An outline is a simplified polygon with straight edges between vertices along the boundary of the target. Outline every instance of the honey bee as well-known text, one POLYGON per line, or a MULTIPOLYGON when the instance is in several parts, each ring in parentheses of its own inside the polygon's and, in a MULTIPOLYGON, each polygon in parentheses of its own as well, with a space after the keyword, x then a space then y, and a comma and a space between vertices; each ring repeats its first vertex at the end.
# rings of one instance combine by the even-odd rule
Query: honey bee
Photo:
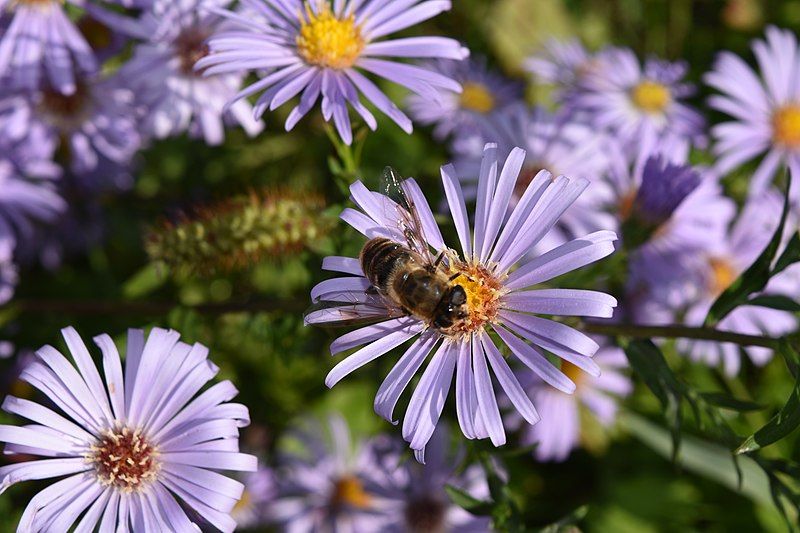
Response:
POLYGON ((365 243, 359 255, 359 261, 362 271, 371 285, 366 292, 382 299, 390 314, 412 316, 422 321, 428 326, 443 332, 456 329, 468 317, 467 296, 464 287, 454 282, 461 274, 451 274, 448 269, 448 254, 445 249, 434 258, 424 232, 420 217, 413 200, 413 195, 408 182, 400 179, 392 169, 387 167, 383 177, 384 200, 387 220, 396 221, 397 236, 402 235, 402 239, 392 239, 382 236, 372 238, 365 243))

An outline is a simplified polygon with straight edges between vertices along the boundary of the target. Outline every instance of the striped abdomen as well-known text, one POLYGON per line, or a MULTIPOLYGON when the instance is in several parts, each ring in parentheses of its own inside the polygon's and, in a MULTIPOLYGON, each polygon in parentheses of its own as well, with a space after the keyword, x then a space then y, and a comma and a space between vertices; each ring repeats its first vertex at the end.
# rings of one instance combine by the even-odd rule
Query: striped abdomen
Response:
POLYGON ((387 286, 391 273, 399 266, 403 265, 412 258, 412 252, 404 246, 389 239, 378 237, 366 242, 360 254, 361 267, 365 275, 372 285, 382 292, 387 293, 387 286))

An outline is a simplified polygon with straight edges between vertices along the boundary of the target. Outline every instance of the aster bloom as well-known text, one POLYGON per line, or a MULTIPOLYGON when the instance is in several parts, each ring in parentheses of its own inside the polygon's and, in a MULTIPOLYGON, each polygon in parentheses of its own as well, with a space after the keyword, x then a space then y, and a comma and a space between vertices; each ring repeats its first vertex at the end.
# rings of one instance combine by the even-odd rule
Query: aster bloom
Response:
POLYGON ((434 125, 434 136, 439 139, 443 139, 455 132, 461 133, 465 130, 472 131, 479 129, 482 121, 491 114, 521 100, 524 93, 520 84, 488 69, 485 62, 484 58, 461 60, 434 60, 420 66, 439 73, 460 83, 462 87, 461 93, 443 93, 438 101, 414 93, 407 100, 407 107, 414 121, 424 125, 434 125))
POLYGON ((563 41, 552 38, 545 41, 542 50, 528 58, 524 64, 525 69, 532 74, 537 82, 542 82, 556 86, 556 99, 561 102, 567 102, 576 95, 584 79, 591 71, 600 66, 595 54, 589 52, 578 39, 563 41))
POLYGON ((498 156, 505 157, 518 145, 527 151, 527 159, 512 193, 511 207, 519 200, 531 181, 540 170, 546 170, 555 176, 560 174, 588 179, 592 184, 563 215, 555 226, 538 244, 537 250, 546 251, 577 237, 602 229, 614 229, 616 225, 615 218, 598 207, 609 200, 610 194, 600 179, 608 169, 608 139, 585 124, 564 113, 553 114, 541 107, 530 108, 521 102, 513 104, 482 121, 479 135, 460 133, 453 146, 456 156, 455 166, 465 177, 465 193, 468 199, 475 194, 474 184, 479 174, 481 165, 480 149, 487 140, 498 143, 498 156))
POLYGON ((47 181, 28 180, 16 174, 11 162, 0 155, 0 240, 9 240, 12 244, 19 240, 24 241, 32 236, 36 223, 46 223, 54 221, 58 215, 66 210, 66 203, 47 181))
POLYGON ((118 76, 103 79, 79 78, 75 92, 69 95, 62 94, 49 87, 33 93, 14 95, 15 121, 23 128, 45 128, 53 144, 61 143, 60 147, 69 154, 70 169, 78 175, 89 174, 105 164, 125 168, 141 145, 137 124, 137 111, 134 105, 132 92, 125 88, 118 76))
MULTIPOLYGON (((63 7, 63 0, 0 0, 0 76, 0 80, 13 89, 32 91, 38 89, 45 80, 55 91, 68 95, 77 91, 76 72, 86 75, 96 72, 98 65, 91 48, 67 14, 63 7)), ((80 5, 81 1, 69 0, 71 4, 80 5)))
POLYGON ((262 79, 239 93, 234 101, 263 91, 256 104, 255 115, 259 118, 267 109, 274 110, 299 94, 301 99, 286 119, 286 129, 291 130, 312 108, 320 97, 323 116, 326 121, 332 120, 342 140, 349 145, 353 141, 348 106, 352 108, 373 131, 378 127, 375 118, 362 102, 360 94, 410 134, 412 122, 362 71, 398 84, 425 98, 437 100, 441 89, 460 93, 460 85, 451 78, 423 67, 392 61, 383 58, 420 58, 464 59, 469 53, 454 40, 440 37, 413 37, 389 40, 380 40, 388 35, 429 19, 450 8, 450 0, 402 0, 390 2, 383 0, 242 0, 239 11, 219 11, 236 25, 236 29, 218 33, 209 40, 210 53, 195 65, 208 76, 229 73, 257 72, 262 79))
POLYGON ((304 449, 304 454, 286 454, 281 457, 275 478, 275 498, 267 510, 271 521, 286 531, 352 531, 356 532, 379 531, 387 525, 392 517, 390 496, 395 474, 381 468, 379 449, 375 440, 352 442, 348 426, 341 417, 330 417, 326 430, 317 424, 311 424, 297 435, 304 449))
MULTIPOLYGON (((701 326, 715 300, 754 262, 764 249, 778 226, 781 209, 782 196, 773 190, 768 190, 762 195, 749 201, 726 235, 713 246, 681 263, 682 271, 676 267, 676 273, 681 273, 685 284, 682 290, 691 297, 682 319, 687 325, 701 326)), ((767 308, 744 305, 736 308, 717 325, 717 329, 745 334, 762 335, 778 338, 798 329, 798 318, 790 312, 767 308)), ((680 339, 677 347, 693 359, 714 366, 723 365, 726 374, 731 376, 737 374, 741 365, 740 347, 734 344, 680 339)), ((800 295, 800 266, 793 265, 770 280, 764 292, 768 294, 785 296, 796 301, 800 295)), ((772 357, 772 351, 767 348, 750 346, 741 348, 756 365, 763 365, 772 357)), ((787 222, 787 238, 798 230, 797 221, 793 216, 787 222)))
POLYGON ((527 426, 523 431, 521 442, 527 445, 537 444, 534 454, 539 461, 565 461, 573 449, 580 445, 581 433, 581 423, 580 410, 586 408, 604 428, 610 428, 614 423, 618 409, 617 400, 629 395, 633 388, 632 381, 623 373, 627 365, 627 360, 622 349, 612 346, 604 346, 595 354, 594 359, 602 371, 601 375, 594 377, 582 374, 577 367, 568 363, 562 364, 562 370, 575 381, 577 387, 574 395, 567 395, 548 386, 540 381, 531 382, 526 388, 539 408, 542 420, 534 426, 527 426))
MULTIPOLYGON (((765 40, 756 40, 752 46, 758 66, 757 73, 739 57, 729 52, 722 52, 718 57, 713 70, 704 76, 705 82, 722 93, 708 98, 711 107, 731 116, 733 120, 714 126, 711 131, 715 144, 713 148, 719 158, 715 166, 720 173, 725 174, 754 158, 766 153, 750 180, 750 192, 755 196, 767 189, 781 163, 791 168, 794 175, 800 175, 800 71, 797 67, 800 56, 797 39, 793 32, 768 26, 765 40)), ((795 179, 792 196, 798 200, 798 183, 795 179)))
POLYGON ((264 526, 268 524, 267 508, 275 496, 275 482, 273 470, 260 464, 255 472, 246 473, 242 478, 244 490, 240 500, 232 510, 231 515, 239 528, 253 528, 259 526, 264 526))
POLYGON ((159 139, 177 135, 187 131, 214 146, 223 143, 226 123, 237 123, 252 137, 262 131, 263 123, 253 117, 252 107, 244 99, 225 107, 239 91, 245 71, 205 76, 194 68, 196 61, 208 55, 207 39, 215 32, 222 30, 226 25, 223 18, 208 11, 213 8, 229 5, 229 0, 158 0, 136 20, 103 15, 104 20, 113 28, 143 41, 135 47, 133 56, 121 69, 120 76, 128 87, 132 88, 146 111, 143 121, 144 133, 159 139))
MULTIPOLYGON (((443 183, 461 247, 461 254, 447 247, 422 192, 412 179, 402 183, 417 209, 424 231, 421 254, 431 250, 440 255, 438 266, 465 295, 466 316, 449 327, 437 327, 430 320, 405 312, 389 298, 374 292, 357 259, 337 257, 326 258, 323 268, 351 275, 324 281, 312 289, 311 299, 329 304, 306 315, 307 324, 366 318, 377 322, 339 337, 331 346, 332 355, 357 347, 364 346, 338 364, 328 375, 325 383, 330 387, 358 368, 410 340, 414 340, 382 384, 375 399, 375 411, 391 422, 397 401, 428 355, 434 353, 413 393, 403 422, 402 433, 413 450, 422 450, 431 437, 456 372, 456 407, 461 429, 468 438, 490 438, 497 447, 505 442, 505 435, 488 367, 525 420, 534 425, 540 418, 488 331, 496 332, 501 342, 526 366, 556 388, 571 394, 576 385, 547 360, 540 350, 546 350, 594 375, 600 370, 590 357, 599 345, 578 330, 534 314, 610 317, 617 302, 612 296, 593 291, 562 289, 529 289, 609 255, 617 235, 610 231, 601 231, 573 240, 537 257, 520 262, 589 184, 585 179, 555 178, 543 170, 530 183, 506 218, 515 184, 524 165, 525 151, 514 148, 500 171, 495 144, 486 144, 479 181, 474 231, 470 231, 463 195, 453 166, 442 167, 443 183)), ((409 247, 401 218, 406 217, 387 197, 367 190, 360 181, 351 186, 352 199, 361 210, 345 209, 341 218, 370 238, 379 236, 409 247)))
POLYGON ((391 514, 393 521, 383 529, 393 532, 456 532, 483 533, 491 530, 490 519, 473 515, 451 501, 445 489, 449 484, 481 500, 489 500, 489 487, 482 467, 474 464, 458 473, 457 468, 464 456, 461 447, 451 454, 448 426, 439 426, 424 453, 424 465, 407 459, 394 442, 387 439, 386 450, 381 455, 382 466, 390 473, 386 477, 394 482, 393 495, 395 510, 391 514))
POLYGON ((599 65, 585 76, 580 93, 571 101, 575 109, 585 113, 594 126, 608 130, 625 144, 634 146, 643 141, 649 142, 666 137, 681 140, 686 143, 701 141, 704 127, 704 119, 697 111, 685 103, 685 99, 694 93, 694 86, 682 81, 687 71, 687 65, 682 62, 671 63, 653 58, 647 59, 642 66, 632 50, 620 48, 612 48, 604 51, 596 57, 599 65))
POLYGON ((43 392, 64 415, 46 406, 8 395, 1 408, 7 412, 32 420, 33 426, 0 425, 0 440, 6 443, 5 454, 46 457, 0 467, 2 490, 21 481, 64 477, 33 497, 19 522, 18 532, 66 531, 77 524, 76 530, 127 531, 198 531, 183 507, 188 508, 221 531, 233 531, 236 525, 229 513, 243 493, 243 485, 218 473, 214 470, 256 470, 256 457, 238 453, 238 428, 249 424, 247 407, 227 402, 238 393, 228 380, 197 393, 219 370, 207 358, 208 350, 200 344, 190 345, 178 341, 179 333, 155 328, 146 338, 142 330, 129 330, 124 372, 116 345, 107 334, 93 339, 103 352, 103 379, 81 338, 73 328, 61 330, 77 369, 56 349, 48 345, 37 351, 37 360, 22 371, 21 379, 43 392))
MULTIPOLYGON (((12 239, 7 237, 4 238, 0 237, 0 305, 7 303, 13 296, 18 280, 18 275, 16 266, 13 262, 13 253, 14 247, 12 239)), ((0 359, 4 351, 0 346, 0 359)))

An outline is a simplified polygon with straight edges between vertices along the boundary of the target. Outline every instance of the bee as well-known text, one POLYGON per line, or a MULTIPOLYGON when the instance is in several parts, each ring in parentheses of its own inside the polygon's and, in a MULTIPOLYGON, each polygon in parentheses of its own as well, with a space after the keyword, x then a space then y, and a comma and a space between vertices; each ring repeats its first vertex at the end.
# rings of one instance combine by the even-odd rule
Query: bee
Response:
MULTIPOLYGON (((398 236, 394 239, 383 236, 373 237, 365 243, 359 255, 359 264, 370 285, 366 292, 382 299, 389 314, 412 316, 422 321, 428 326, 446 333, 450 330, 455 330, 469 317, 466 290, 454 281, 462 274, 451 274, 448 269, 449 259, 448 252, 444 249, 434 259, 413 199, 414 195, 408 182, 400 179, 392 169, 387 167, 383 179, 385 218, 396 223, 394 228, 389 228, 398 236)), ((340 313, 345 309, 339 308, 340 313)))

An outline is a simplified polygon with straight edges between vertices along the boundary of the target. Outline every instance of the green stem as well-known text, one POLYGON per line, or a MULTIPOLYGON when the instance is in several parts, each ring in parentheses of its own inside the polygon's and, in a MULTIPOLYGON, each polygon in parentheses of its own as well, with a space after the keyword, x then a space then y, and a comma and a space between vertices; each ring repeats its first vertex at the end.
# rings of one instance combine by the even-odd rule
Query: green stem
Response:
POLYGON ((635 338, 682 338, 732 343, 744 346, 759 346, 777 350, 779 339, 767 337, 741 334, 702 327, 693 327, 678 325, 652 326, 625 324, 603 324, 592 322, 582 324, 582 330, 588 333, 635 338))

